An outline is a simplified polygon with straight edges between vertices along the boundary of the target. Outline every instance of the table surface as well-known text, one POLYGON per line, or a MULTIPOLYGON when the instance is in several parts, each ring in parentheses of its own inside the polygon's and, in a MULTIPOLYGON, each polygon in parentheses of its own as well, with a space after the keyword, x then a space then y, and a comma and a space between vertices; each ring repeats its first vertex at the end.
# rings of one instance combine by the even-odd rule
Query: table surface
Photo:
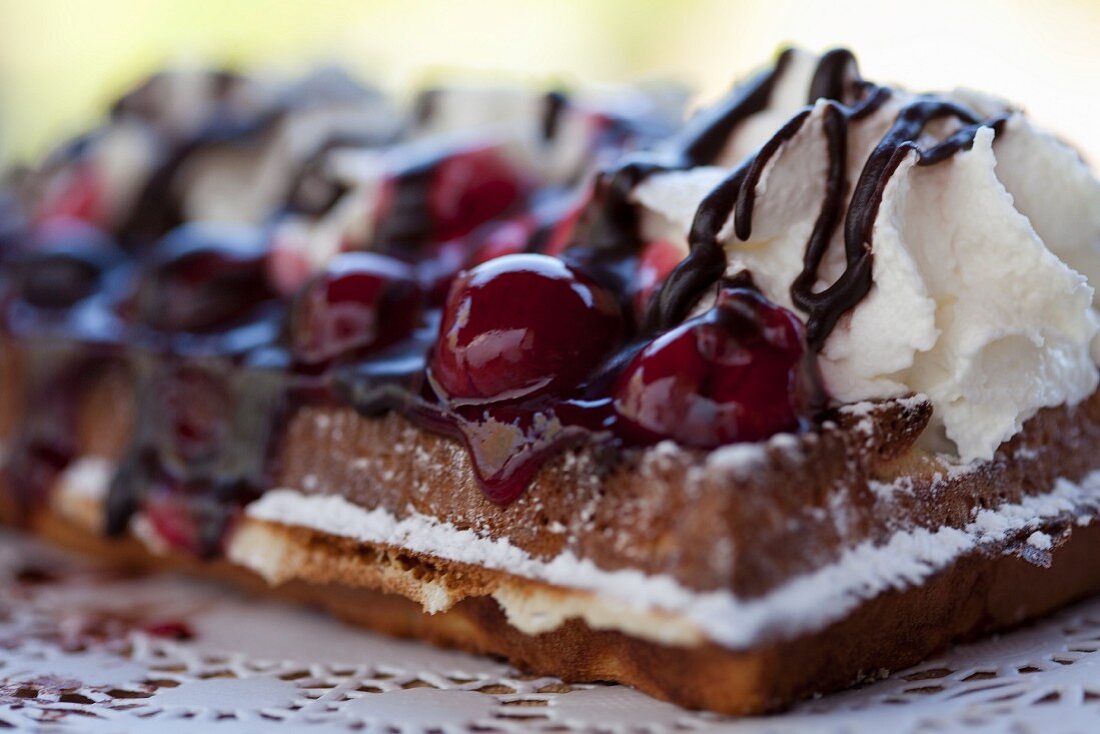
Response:
POLYGON ((373 635, 304 609, 249 597, 227 587, 166 574, 127 578, 13 534, 0 534, 0 725, 49 732, 272 732, 362 731, 367 732, 696 732, 837 734, 931 732, 1096 732, 1100 724, 1100 599, 1075 606, 1036 626, 958 649, 861 689, 810 701, 781 716, 736 720, 682 710, 617 685, 566 685, 552 678, 526 676, 500 662, 373 635))

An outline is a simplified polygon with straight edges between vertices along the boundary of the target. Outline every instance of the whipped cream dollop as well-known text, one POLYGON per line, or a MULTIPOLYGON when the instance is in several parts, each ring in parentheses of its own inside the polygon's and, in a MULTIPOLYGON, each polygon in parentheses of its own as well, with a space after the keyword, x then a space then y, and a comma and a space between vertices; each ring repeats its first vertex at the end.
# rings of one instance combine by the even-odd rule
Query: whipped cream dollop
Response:
MULTIPOLYGON (((1025 421, 1043 407, 1076 404, 1096 390, 1099 376, 1091 348, 1099 326, 1090 279, 1100 277, 1100 184, 1075 152, 1000 100, 964 90, 937 95, 1004 122, 977 128, 970 147, 932 165, 920 165, 920 152, 910 149, 886 180, 871 232, 872 285, 861 301, 842 316, 821 347, 818 361, 828 392, 840 403, 918 393, 928 396, 934 407, 934 419, 925 439, 929 445, 954 449, 962 461, 990 459, 999 445, 1017 433, 1025 421)), ((768 160, 756 183, 749 238, 735 235, 736 215, 731 214, 718 238, 726 253, 728 274, 748 269, 766 296, 798 312, 790 295, 826 194, 829 162, 828 101, 818 99, 799 128, 768 160)), ((686 255, 688 234, 701 201, 794 115, 804 109, 818 58, 796 52, 781 69, 765 108, 739 123, 714 165, 655 174, 640 182, 630 196, 640 209, 642 237, 682 243, 686 255)), ((869 158, 905 106, 923 98, 893 88, 887 101, 849 122, 846 147, 847 203, 869 158)), ((818 272, 817 292, 834 282, 845 269, 844 225, 836 228, 818 272)), ((930 122, 917 142, 925 149, 956 134, 963 124, 946 117, 930 122)))

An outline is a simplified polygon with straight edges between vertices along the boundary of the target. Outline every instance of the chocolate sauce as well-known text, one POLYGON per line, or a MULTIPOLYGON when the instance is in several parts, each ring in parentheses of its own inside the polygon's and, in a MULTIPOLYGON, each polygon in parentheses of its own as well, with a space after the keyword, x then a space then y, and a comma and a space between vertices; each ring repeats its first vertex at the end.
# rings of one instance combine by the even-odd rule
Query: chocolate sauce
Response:
POLYGON ((182 197, 178 181, 180 174, 195 157, 220 146, 233 145, 256 137, 269 130, 281 116, 277 111, 241 121, 234 119, 217 119, 194 136, 172 144, 139 193, 129 216, 119 229, 120 239, 134 248, 145 247, 185 221, 182 197))
POLYGON ((628 199, 635 187, 651 175, 711 164, 718 158, 733 132, 743 120, 767 108, 774 86, 789 63, 792 51, 787 50, 780 54, 773 68, 762 72, 745 84, 736 88, 720 103, 699 113, 685 124, 684 128, 665 144, 651 150, 629 155, 612 168, 599 174, 596 183, 596 205, 586 212, 587 218, 578 230, 574 242, 582 247, 634 252, 641 246, 636 208, 628 199))
MULTIPOLYGON (((887 182, 900 164, 910 153, 917 156, 918 165, 935 165, 972 146, 977 130, 984 126, 1000 133, 1008 116, 1002 115, 982 122, 974 112, 957 103, 939 97, 922 97, 902 109, 889 131, 868 158, 848 202, 844 233, 846 269, 826 288, 817 291, 818 269, 843 213, 849 186, 846 173, 848 125, 873 113, 890 97, 890 91, 859 79, 852 53, 839 49, 823 56, 814 72, 809 94, 809 103, 826 100, 823 112, 829 159, 824 199, 804 254, 803 269, 791 285, 792 303, 806 314, 809 344, 818 351, 841 317, 864 298, 872 286, 872 230, 887 182), (930 122, 950 117, 964 125, 948 138, 926 149, 915 142, 930 122)), ((650 321, 662 331, 681 321, 700 296, 717 282, 726 268, 725 254, 717 236, 732 213, 735 237, 745 242, 750 236, 757 184, 770 159, 799 132, 811 113, 806 107, 789 120, 775 135, 704 198, 696 213, 689 236, 689 255, 665 282, 657 298, 653 301, 650 321)))
POLYGON ((568 97, 562 91, 550 91, 543 97, 543 110, 540 128, 541 137, 543 141, 550 142, 556 137, 561 117, 569 103, 568 97))
POLYGON ((423 127, 432 121, 436 114, 438 108, 439 98, 442 93, 440 89, 431 88, 425 89, 418 93, 414 99, 411 117, 416 126, 423 127))
POLYGON ((286 199, 286 211, 314 218, 319 218, 327 214, 332 208, 350 189, 347 185, 333 177, 325 168, 325 162, 332 151, 343 148, 371 148, 379 142, 374 136, 337 133, 326 137, 303 162, 297 173, 293 176, 286 199))
POLYGON ((371 245, 369 249, 390 254, 404 253, 415 254, 433 242, 434 225, 429 209, 429 193, 440 157, 433 152, 425 156, 407 159, 402 167, 393 171, 390 178, 384 185, 384 201, 376 215, 376 223, 371 245))

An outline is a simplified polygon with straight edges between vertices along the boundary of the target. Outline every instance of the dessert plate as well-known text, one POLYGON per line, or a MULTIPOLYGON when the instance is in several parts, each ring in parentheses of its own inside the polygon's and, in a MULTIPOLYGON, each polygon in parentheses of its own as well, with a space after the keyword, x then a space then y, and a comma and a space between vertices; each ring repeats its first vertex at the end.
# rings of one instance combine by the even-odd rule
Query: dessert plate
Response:
POLYGON ((223 586, 167 574, 125 577, 12 533, 0 534, 0 726, 55 732, 209 731, 217 734, 243 732, 659 732, 800 733, 1041 731, 1049 734, 1093 730, 1100 719, 1100 599, 1074 606, 1033 627, 955 649, 913 668, 854 690, 801 704, 777 717, 733 719, 680 709, 618 685, 566 685, 552 678, 525 676, 504 663, 375 635, 299 608, 255 599, 223 586))

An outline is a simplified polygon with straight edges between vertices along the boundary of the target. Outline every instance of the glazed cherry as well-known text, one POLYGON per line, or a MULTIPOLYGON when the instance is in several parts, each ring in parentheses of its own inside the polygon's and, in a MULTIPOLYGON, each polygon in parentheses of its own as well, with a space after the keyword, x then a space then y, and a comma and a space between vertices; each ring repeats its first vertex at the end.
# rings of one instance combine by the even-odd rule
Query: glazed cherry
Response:
POLYGON ((431 376, 438 388, 455 403, 483 403, 519 398, 547 392, 567 390, 579 384, 623 340, 624 328, 620 304, 613 294, 554 257, 526 254, 499 257, 460 274, 452 285, 444 310, 440 335, 430 363, 431 376))
POLYGON ((14 255, 18 274, 18 289, 20 297, 28 303, 39 308, 67 308, 97 292, 101 288, 104 274, 122 262, 124 256, 111 239, 99 229, 82 221, 68 218, 54 218, 38 226, 25 241, 23 251, 14 255))
POLYGON ((526 216, 515 219, 499 220, 486 223, 465 237, 446 242, 436 248, 432 256, 420 262, 417 267, 420 280, 433 306, 441 306, 446 300, 451 283, 460 272, 501 256, 522 253, 528 244, 534 225, 530 217, 526 216))
POLYGON ((36 213, 35 219, 39 222, 46 222, 55 217, 74 218, 93 223, 101 223, 104 206, 104 197, 103 186, 99 175, 90 163, 81 163, 62 173, 63 179, 54 182, 47 190, 44 202, 36 213))
POLYGON ((781 431, 795 429, 815 412, 821 395, 802 324, 792 313, 772 303, 751 288, 724 289, 714 308, 666 333, 644 348, 628 365, 613 387, 614 407, 622 436, 632 443, 651 443, 668 438, 691 447, 710 448, 729 443, 760 440, 781 431))
POLYGON ((147 498, 142 509, 145 518, 155 532, 157 537, 175 551, 182 552, 195 556, 201 555, 203 544, 200 527, 191 513, 185 497, 171 494, 162 494, 147 498))
POLYGON ((310 281, 295 299, 291 312, 290 331, 293 352, 301 362, 314 365, 328 362, 346 353, 375 349, 391 344, 409 335, 420 321, 423 297, 413 271, 408 265, 392 258, 374 253, 358 252, 341 254, 332 259, 324 271, 310 281))
POLYGON ((204 223, 184 225, 173 230, 157 244, 138 293, 138 316, 143 323, 163 331, 199 332, 222 328, 244 320, 258 306, 273 299, 275 294, 268 281, 266 270, 267 246, 262 232, 249 226, 204 223))
POLYGON ((223 380, 217 374, 195 367, 191 368, 183 367, 162 375, 156 389, 156 428, 162 460, 167 459, 182 472, 186 467, 215 459, 224 448, 232 433, 231 396, 223 380))
POLYGON ((587 209, 593 200, 594 194, 591 185, 579 195, 571 196, 564 204, 557 207, 561 210, 556 212, 551 216, 550 230, 545 243, 541 249, 545 253, 556 256, 561 254, 571 245, 578 227, 587 209))
POLYGON ((525 188, 515 168, 504 158, 500 149, 486 146, 468 149, 446 157, 436 165, 428 194, 428 208, 435 227, 435 241, 444 241, 463 236, 479 225, 502 214, 519 202, 525 188))
POLYGON ((467 269, 503 256, 523 253, 527 247, 536 225, 531 216, 496 222, 486 225, 484 236, 478 238, 466 264, 467 269))
POLYGON ((175 620, 164 620, 166 621, 153 622, 144 626, 141 630, 151 636, 155 637, 180 641, 190 640, 195 638, 195 634, 193 629, 190 625, 183 621, 175 620))
POLYGON ((650 299, 672 270, 682 261, 686 254, 685 248, 667 240, 656 240, 646 244, 639 259, 635 279, 633 304, 637 318, 642 319, 650 299))
POLYGON ((142 507, 142 512, 157 537, 172 550, 199 558, 213 558, 223 551, 222 544, 224 535, 233 519, 233 511, 201 496, 195 488, 181 486, 170 489, 162 487, 145 498, 142 507))

